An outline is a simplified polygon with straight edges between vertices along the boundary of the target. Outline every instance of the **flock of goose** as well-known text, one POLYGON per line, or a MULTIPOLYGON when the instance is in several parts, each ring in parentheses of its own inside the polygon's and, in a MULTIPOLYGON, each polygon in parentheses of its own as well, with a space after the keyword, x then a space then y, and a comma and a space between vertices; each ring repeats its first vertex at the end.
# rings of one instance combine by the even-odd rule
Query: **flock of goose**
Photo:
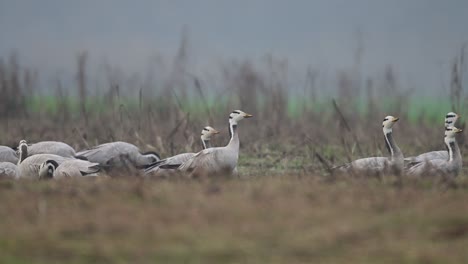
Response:
MULTIPOLYGON (((41 179, 92 176, 98 176, 113 170, 121 171, 122 168, 133 168, 139 170, 146 176, 165 176, 175 173, 181 173, 193 177, 220 175, 236 175, 239 152, 239 144, 238 125, 239 121, 253 116, 240 110, 235 110, 229 114, 229 127, 230 139, 228 144, 223 147, 211 147, 210 138, 220 132, 209 126, 202 129, 201 136, 203 149, 197 153, 184 153, 163 159, 155 152, 142 153, 137 146, 124 142, 114 142, 102 144, 89 149, 77 152, 70 146, 64 143, 55 141, 45 141, 27 145, 26 140, 21 140, 17 150, 4 146, 0 146, 0 178, 27 179, 41 179)), ((343 165, 331 168, 331 172, 335 173, 398 174, 404 173, 408 175, 421 176, 428 173, 432 173, 456 176, 461 171, 462 159, 455 135, 463 130, 453 127, 459 117, 456 113, 450 112, 445 116, 445 135, 444 140, 447 150, 429 152, 413 157, 404 158, 403 154, 393 138, 393 126, 399 119, 392 116, 385 117, 382 124, 385 141, 390 157, 372 157, 359 159, 343 165)))
POLYGON ((110 172, 118 172, 125 168, 133 168, 140 171, 146 176, 163 176, 175 172, 186 174, 191 177, 197 177, 207 175, 228 175, 237 174, 237 166, 239 151, 238 122, 253 116, 240 110, 236 110, 229 114, 229 124, 230 140, 226 147, 211 147, 210 141, 212 136, 220 132, 209 126, 203 128, 201 135, 203 150, 197 153, 184 153, 161 160, 160 156, 154 152, 143 153, 134 145, 124 142, 114 142, 102 144, 89 149, 77 152, 70 146, 64 143, 55 141, 45 141, 28 145, 25 140, 21 140, 17 150, 4 146, 0 146, 0 178, 27 179, 42 179, 71 177, 94 176, 104 175, 110 172))
POLYGON ((396 174, 405 174, 411 176, 416 176, 431 175, 435 174, 449 176, 457 176, 461 170, 462 166, 462 157, 455 136, 458 133, 463 131, 453 126, 460 116, 452 111, 445 116, 445 125, 444 142, 446 146, 446 150, 427 152, 414 157, 409 157, 405 158, 401 150, 396 143, 393 137, 393 126, 399 119, 392 116, 385 117, 382 124, 385 143, 390 156, 388 157, 372 157, 359 159, 343 165, 331 168, 333 173, 352 173, 379 174, 385 173, 396 174))

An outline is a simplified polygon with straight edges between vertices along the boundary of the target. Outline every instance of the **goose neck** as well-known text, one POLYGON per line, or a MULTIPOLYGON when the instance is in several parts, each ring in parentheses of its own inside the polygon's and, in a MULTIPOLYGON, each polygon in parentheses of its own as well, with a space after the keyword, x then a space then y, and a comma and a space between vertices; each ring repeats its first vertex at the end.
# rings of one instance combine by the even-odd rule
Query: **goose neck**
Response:
POLYGON ((403 155, 400 149, 394 140, 392 131, 391 129, 389 130, 384 130, 384 136, 387 149, 389 152, 392 159, 396 159, 403 158, 403 155))

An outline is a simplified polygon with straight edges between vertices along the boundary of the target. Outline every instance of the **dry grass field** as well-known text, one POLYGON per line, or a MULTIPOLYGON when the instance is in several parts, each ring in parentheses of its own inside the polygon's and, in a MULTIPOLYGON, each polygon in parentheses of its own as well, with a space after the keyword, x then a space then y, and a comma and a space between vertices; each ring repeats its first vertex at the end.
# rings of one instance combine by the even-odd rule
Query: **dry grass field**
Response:
POLYGON ((2 263, 239 263, 466 263, 468 259, 466 248, 468 241, 468 180, 460 179, 455 186, 438 185, 431 181, 406 182, 397 187, 391 177, 382 181, 363 179, 344 179, 331 182, 316 176, 287 175, 270 177, 265 175, 244 180, 209 181, 205 182, 180 180, 157 181, 137 179, 91 179, 75 181, 31 182, 0 182, 0 214, 2 221, 0 228, 0 259, 2 263))

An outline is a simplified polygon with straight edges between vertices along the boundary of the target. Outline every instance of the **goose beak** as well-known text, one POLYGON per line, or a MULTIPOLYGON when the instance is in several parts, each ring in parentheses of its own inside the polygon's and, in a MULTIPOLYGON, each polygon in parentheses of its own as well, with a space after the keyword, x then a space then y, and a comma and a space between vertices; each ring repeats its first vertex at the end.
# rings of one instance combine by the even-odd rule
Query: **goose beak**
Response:
POLYGON ((393 122, 397 122, 399 119, 400 118, 395 118, 391 121, 393 122))
POLYGON ((461 118, 462 116, 458 114, 457 115, 456 114, 457 118, 461 118))
POLYGON ((220 132, 214 129, 213 128, 213 132, 211 133, 215 134, 219 134, 220 132))
POLYGON ((457 129, 456 128, 455 133, 459 133, 463 131, 462 129, 457 129))
POLYGON ((245 113, 244 116, 244 118, 249 118, 253 117, 253 115, 245 113))

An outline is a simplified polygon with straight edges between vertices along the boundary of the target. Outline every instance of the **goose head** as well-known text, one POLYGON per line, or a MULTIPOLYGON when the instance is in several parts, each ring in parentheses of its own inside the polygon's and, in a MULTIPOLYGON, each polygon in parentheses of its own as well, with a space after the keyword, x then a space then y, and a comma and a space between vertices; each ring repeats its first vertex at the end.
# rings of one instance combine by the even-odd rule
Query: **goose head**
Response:
POLYGON ((454 126, 456 122, 460 117, 461 116, 453 112, 449 112, 445 117, 445 127, 449 127, 454 126))
POLYGON ((54 173, 57 167, 58 167, 58 163, 54 160, 48 160, 39 166, 39 179, 48 179, 53 178, 54 173))
POLYGON ((395 123, 400 119, 392 116, 386 116, 383 121, 382 125, 384 133, 387 133, 392 132, 392 128, 395 123))
POLYGON ((449 127, 445 128, 445 138, 453 138, 451 139, 455 138, 455 135, 463 131, 462 129, 458 129, 458 128, 451 126, 453 127, 449 127))
POLYGON ((230 113, 229 118, 229 122, 232 124, 237 124, 237 122, 245 118, 249 118, 254 116, 250 114, 248 114, 240 110, 234 110, 234 111, 230 113))
POLYGON ((159 154, 155 152, 151 151, 143 153, 142 154, 146 162, 144 163, 146 164, 151 164, 156 162, 160 160, 161 159, 159 154))
POLYGON ((28 145, 26 140, 22 140, 19 142, 19 146, 18 149, 19 153, 23 153, 26 154, 27 152, 28 145))
POLYGON ((204 141, 208 141, 212 139, 210 138, 216 134, 219 134, 220 132, 210 126, 205 126, 201 132, 201 139, 204 141))

